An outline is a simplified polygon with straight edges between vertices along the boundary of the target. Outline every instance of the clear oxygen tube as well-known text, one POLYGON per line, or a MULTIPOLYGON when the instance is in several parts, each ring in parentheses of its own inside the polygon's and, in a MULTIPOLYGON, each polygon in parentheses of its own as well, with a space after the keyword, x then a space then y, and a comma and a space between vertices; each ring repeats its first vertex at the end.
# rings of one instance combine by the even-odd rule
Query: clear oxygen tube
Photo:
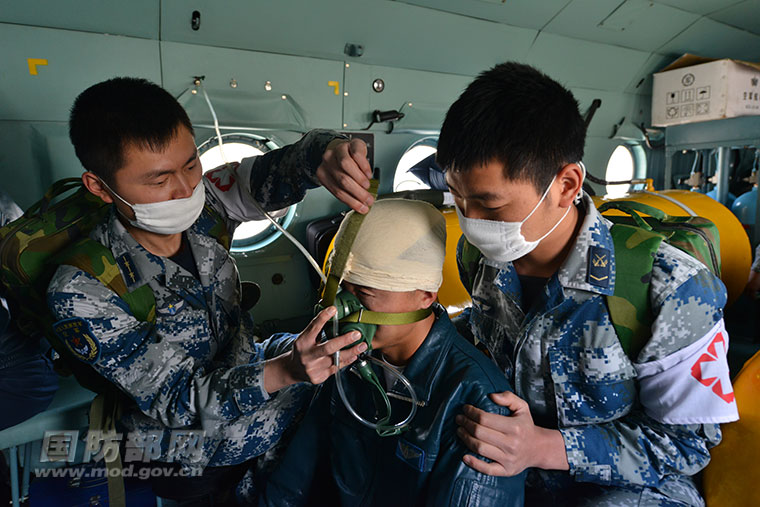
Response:
MULTIPOLYGON (((359 367, 360 375, 381 393, 386 407, 387 415, 376 423, 364 419, 351 405, 346 395, 340 368, 340 350, 333 355, 333 362, 337 367, 335 378, 339 395, 348 412, 363 425, 374 430, 381 436, 388 436, 397 434, 404 430, 413 419, 416 414, 419 402, 415 390, 407 378, 393 367, 367 354, 360 355, 355 364, 359 367), (376 364, 388 372, 401 382, 410 395, 411 408, 407 417, 397 424, 390 424, 390 403, 386 392, 377 381, 376 377, 372 380, 360 372, 369 369, 368 361, 376 364)), ((323 284, 327 284, 327 278, 315 260, 297 239, 288 232, 255 201, 252 201, 260 213, 267 219, 290 241, 296 246, 319 276, 323 284)), ((218 119, 211 101, 203 85, 202 77, 196 86, 200 88, 212 116, 222 159, 228 163, 223 150, 223 140, 220 132, 218 119)), ((339 336, 339 319, 336 311, 331 320, 332 324, 333 336, 339 336)))

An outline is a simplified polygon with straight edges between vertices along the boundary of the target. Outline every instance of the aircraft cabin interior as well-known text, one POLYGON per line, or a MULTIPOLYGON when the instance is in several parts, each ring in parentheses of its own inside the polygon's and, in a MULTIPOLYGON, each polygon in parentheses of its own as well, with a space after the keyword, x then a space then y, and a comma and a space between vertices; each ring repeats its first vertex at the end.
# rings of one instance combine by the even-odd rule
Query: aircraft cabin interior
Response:
MULTIPOLYGON (((696 474, 699 492, 710 507, 759 505, 760 413, 760 295, 747 288, 760 239, 758 177, 760 166, 760 2, 756 0, 287 0, 130 0, 0 0, 0 190, 23 210, 31 208, 59 179, 80 178, 84 170, 69 138, 69 119, 75 98, 91 86, 114 77, 141 77, 167 90, 188 114, 203 172, 293 144, 312 129, 328 129, 364 142, 377 183, 378 202, 393 197, 429 202, 443 213, 447 235, 442 284, 437 299, 452 318, 473 304, 457 270, 457 244, 462 233, 445 172, 435 161, 446 112, 475 78, 498 63, 513 61, 534 67, 573 92, 586 126, 583 188, 606 218, 627 215, 616 203, 638 203, 632 225, 643 225, 654 216, 673 230, 691 227, 708 247, 706 255, 726 289, 726 306, 720 310, 730 342, 726 356, 740 421, 722 424, 723 442, 711 450, 712 462, 696 474)), ((321 186, 269 219, 247 221, 235 230, 229 249, 246 291, 256 337, 262 340, 277 332, 300 333, 313 318, 324 285, 313 264, 322 269, 335 246, 334 236, 350 208, 321 186)), ((79 466, 77 462, 45 463, 39 457, 53 430, 78 430, 82 453, 93 393, 77 384, 73 377, 63 377, 49 409, 0 432, 3 461, 0 491, 12 505, 76 505, 62 481, 38 475, 38 468, 79 466)), ((107 505, 112 486, 104 480, 77 483, 85 505, 107 505)), ((131 493, 128 481, 126 505, 171 505, 146 489, 131 493)), ((717 393, 715 377, 706 366, 698 380, 717 393)), ((686 321, 697 317, 675 313, 686 321)))

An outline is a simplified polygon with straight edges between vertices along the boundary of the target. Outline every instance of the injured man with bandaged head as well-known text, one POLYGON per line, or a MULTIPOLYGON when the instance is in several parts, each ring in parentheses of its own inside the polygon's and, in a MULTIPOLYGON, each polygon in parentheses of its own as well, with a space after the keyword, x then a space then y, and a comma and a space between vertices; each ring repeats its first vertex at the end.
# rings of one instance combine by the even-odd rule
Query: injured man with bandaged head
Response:
POLYGON ((446 229, 444 217, 434 206, 421 201, 389 199, 377 201, 363 220, 352 212, 344 220, 336 236, 330 275, 340 263, 340 287, 334 299, 341 333, 357 329, 369 346, 366 355, 323 384, 288 447, 283 458, 262 489, 260 505, 449 505, 510 506, 523 504, 524 476, 492 477, 480 473, 464 464, 463 458, 469 452, 457 435, 456 417, 465 404, 506 416, 509 410, 494 403, 488 395, 512 389, 498 366, 458 333, 437 298, 445 255, 446 229))

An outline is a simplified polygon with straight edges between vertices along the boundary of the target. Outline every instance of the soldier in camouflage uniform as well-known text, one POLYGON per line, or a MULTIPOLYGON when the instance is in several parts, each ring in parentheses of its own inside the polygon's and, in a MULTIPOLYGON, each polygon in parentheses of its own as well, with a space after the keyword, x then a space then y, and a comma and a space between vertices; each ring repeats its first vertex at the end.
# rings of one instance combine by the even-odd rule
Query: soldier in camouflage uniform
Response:
POLYGON ((526 505, 704 505, 693 477, 709 462, 709 449, 720 442, 720 423, 738 419, 726 362, 727 337, 723 324, 724 286, 704 265, 664 242, 655 255, 649 295, 653 320, 650 337, 640 353, 627 357, 611 322, 606 300, 614 292, 616 273, 626 268, 616 264, 609 222, 598 213, 589 197, 582 192, 585 125, 571 92, 530 66, 506 62, 479 76, 450 108, 442 128, 437 155, 455 199, 463 232, 457 253, 461 279, 472 295, 472 307, 465 311, 457 324, 487 351, 514 385, 514 391, 492 395, 495 402, 512 410, 507 418, 466 406, 457 418, 459 435, 471 450, 490 459, 490 463, 468 455, 463 460, 475 469, 493 475, 513 475, 527 468, 526 505))
MULTIPOLYGON (((92 276, 72 266, 60 266, 48 288, 49 305, 58 321, 54 328, 76 357, 86 362, 135 402, 125 410, 118 427, 130 436, 126 446, 136 448, 158 442, 150 458, 160 461, 179 461, 206 468, 207 472, 247 462, 271 449, 311 397, 310 383, 320 383, 335 371, 330 354, 358 339, 353 334, 319 345, 316 336, 335 308, 320 313, 298 338, 254 342, 250 315, 240 310, 241 292, 238 271, 230 253, 211 236, 220 215, 230 234, 243 221, 263 218, 255 203, 271 213, 302 200, 307 189, 322 184, 360 212, 365 212, 373 197, 366 191, 371 173, 363 143, 350 142, 332 131, 314 130, 293 145, 211 171, 203 176, 188 116, 172 96, 158 86, 143 80, 120 77, 91 87, 80 95, 73 108, 70 125, 71 139, 86 170, 82 180, 91 192, 114 205, 108 217, 93 230, 91 237, 111 250, 129 291, 146 284, 155 296, 156 324, 137 320, 123 300, 92 276), (179 456, 172 447, 170 429, 203 430, 201 445, 191 456, 179 456)), ((342 352, 342 361, 351 362, 364 346, 342 352)))

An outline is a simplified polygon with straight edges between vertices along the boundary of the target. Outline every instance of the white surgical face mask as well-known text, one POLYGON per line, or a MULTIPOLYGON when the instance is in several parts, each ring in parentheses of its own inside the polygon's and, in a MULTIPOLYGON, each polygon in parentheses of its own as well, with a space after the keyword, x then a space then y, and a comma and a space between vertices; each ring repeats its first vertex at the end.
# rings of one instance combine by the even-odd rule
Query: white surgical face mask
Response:
POLYGON ((202 212, 205 202, 205 187, 202 179, 196 186, 191 196, 186 198, 143 204, 130 204, 110 188, 106 183, 101 180, 104 186, 115 196, 125 204, 131 208, 135 216, 135 220, 125 217, 131 225, 150 232, 167 235, 180 233, 185 231, 195 222, 202 212))
POLYGON ((534 213, 545 199, 555 180, 555 176, 537 204, 524 220, 517 222, 511 222, 466 218, 457 205, 456 209, 462 231, 469 242, 479 249, 486 258, 499 262, 510 262, 518 259, 526 255, 536 248, 539 243, 554 231, 569 213, 570 206, 560 220, 545 234, 540 238, 534 241, 527 241, 521 231, 521 227, 534 213))

